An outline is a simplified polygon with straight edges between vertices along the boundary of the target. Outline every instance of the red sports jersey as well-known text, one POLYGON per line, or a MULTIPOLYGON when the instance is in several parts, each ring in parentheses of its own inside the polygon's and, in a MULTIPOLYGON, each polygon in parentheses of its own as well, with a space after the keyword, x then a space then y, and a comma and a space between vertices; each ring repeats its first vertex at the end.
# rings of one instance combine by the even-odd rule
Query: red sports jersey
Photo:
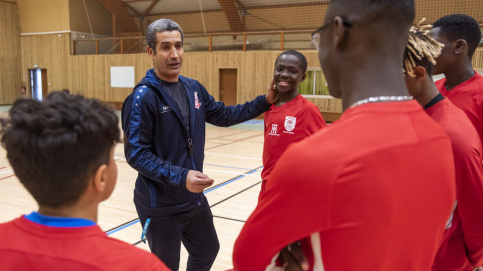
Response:
POLYGON ((303 238, 311 239, 312 253, 307 255, 312 269, 332 271, 351 270, 399 270, 426 271, 430 269, 443 234, 444 228, 455 202, 455 187, 453 159, 450 140, 439 125, 432 120, 415 101, 404 102, 370 103, 348 109, 337 122, 301 142, 291 145, 278 161, 267 183, 266 192, 244 226, 235 244, 233 255, 234 269, 241 271, 256 271, 271 268, 271 261, 283 247, 290 243, 303 238))
POLYGON ((0 225, 0 270, 83 270, 149 270, 170 271, 155 255, 118 240, 108 237, 97 225, 82 227, 54 227, 41 225, 22 217, 0 225))
POLYGON ((264 168, 261 174, 263 182, 260 194, 262 194, 268 178, 276 162, 282 154, 291 143, 298 142, 314 133, 327 125, 324 120, 317 106, 310 102, 299 94, 297 97, 279 107, 272 105, 269 111, 264 112, 264 121, 265 125, 264 138, 263 161, 264 168))
POLYGON ((446 82, 446 78, 436 81, 436 85, 441 94, 446 97, 455 105, 464 111, 475 127, 479 135, 481 144, 483 145, 483 76, 475 71, 475 76, 455 87, 449 91, 445 88, 446 82))
POLYGON ((450 271, 469 270, 473 267, 481 266, 483 262, 483 170, 481 160, 482 148, 478 134, 464 112, 451 103, 447 98, 425 110, 431 117, 442 126, 450 138, 454 156, 456 180, 456 193, 457 204, 452 217, 444 233, 443 240, 435 259, 433 270, 438 271, 450 271))

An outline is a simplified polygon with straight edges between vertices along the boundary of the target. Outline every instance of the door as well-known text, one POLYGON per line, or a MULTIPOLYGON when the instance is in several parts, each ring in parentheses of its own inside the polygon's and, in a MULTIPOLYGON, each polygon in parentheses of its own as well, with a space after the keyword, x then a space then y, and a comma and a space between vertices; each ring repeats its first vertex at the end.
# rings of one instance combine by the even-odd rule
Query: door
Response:
POLYGON ((220 91, 220 100, 226 105, 237 105, 237 69, 220 69, 219 71, 220 79, 220 83, 219 87, 220 91))
POLYGON ((41 101, 43 100, 43 97, 47 96, 48 92, 47 71, 46 69, 29 69, 30 81, 30 87, 33 100, 34 99, 41 101))

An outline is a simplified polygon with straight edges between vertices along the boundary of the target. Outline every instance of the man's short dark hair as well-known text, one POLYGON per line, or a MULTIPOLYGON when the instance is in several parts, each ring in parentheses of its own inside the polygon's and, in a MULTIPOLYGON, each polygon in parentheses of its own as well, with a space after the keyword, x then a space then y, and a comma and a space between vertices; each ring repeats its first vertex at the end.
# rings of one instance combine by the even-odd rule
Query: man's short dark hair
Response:
POLYGON ((170 31, 177 31, 180 33, 182 41, 184 41, 184 36, 183 31, 179 25, 175 22, 169 19, 166 19, 162 18, 164 19, 159 19, 151 23, 148 27, 146 31, 146 37, 147 45, 152 49, 154 53, 156 53, 157 37, 157 33, 161 32, 170 31))
POLYGON ((447 37, 451 41, 455 41, 459 39, 463 39, 467 42, 468 48, 468 55, 471 59, 475 51, 481 41, 482 35, 478 22, 473 18, 467 15, 463 14, 451 14, 443 17, 437 20, 433 25, 434 28, 440 27, 440 35, 447 37))
POLYGON ((279 59, 282 55, 291 55, 296 57, 300 62, 301 68, 302 68, 302 72, 305 73, 307 69, 307 65, 308 66, 306 57, 301 53, 295 50, 289 50, 281 53, 277 58, 275 63, 277 63, 279 59))
POLYGON ((1 142, 7 151, 7 157, 15 173, 21 182, 40 205, 55 208, 72 204, 77 202, 86 189, 89 179, 102 164, 108 164, 111 148, 119 141, 120 133, 118 125, 118 118, 113 109, 97 100, 85 98, 79 95, 70 95, 59 91, 50 93, 43 102, 31 99, 20 99, 15 101, 9 112, 9 119, 1 119, 1 142))

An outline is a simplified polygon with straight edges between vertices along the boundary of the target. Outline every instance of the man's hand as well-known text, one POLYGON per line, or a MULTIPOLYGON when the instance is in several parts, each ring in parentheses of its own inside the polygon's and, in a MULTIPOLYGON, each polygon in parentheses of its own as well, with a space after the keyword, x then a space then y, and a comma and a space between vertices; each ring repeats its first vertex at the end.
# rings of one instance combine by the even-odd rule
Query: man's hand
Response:
POLYGON ((212 185, 214 181, 214 179, 210 178, 206 175, 198 171, 190 170, 189 171, 186 178, 186 188, 191 192, 195 193, 199 193, 203 192, 204 189, 212 185))
POLYGON ((309 264, 307 259, 300 245, 300 242, 297 242, 290 244, 281 251, 282 260, 283 266, 283 271, 304 271, 309 270, 309 264))
POLYGON ((278 92, 275 87, 274 81, 272 78, 270 85, 268 89, 267 88, 266 99, 267 103, 272 104, 274 104, 279 98, 279 96, 278 92))

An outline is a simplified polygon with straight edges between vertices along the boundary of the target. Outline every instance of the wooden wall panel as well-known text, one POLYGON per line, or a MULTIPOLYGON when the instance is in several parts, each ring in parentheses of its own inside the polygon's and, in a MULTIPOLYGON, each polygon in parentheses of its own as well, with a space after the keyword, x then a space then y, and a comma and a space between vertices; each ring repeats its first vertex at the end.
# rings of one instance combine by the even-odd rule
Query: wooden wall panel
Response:
POLYGON ((472 64, 475 69, 483 69, 483 48, 479 48, 475 51, 475 55, 474 53, 472 64))
POLYGON ((0 40, 0 104, 11 104, 16 99, 22 96, 21 89, 21 66, 20 33, 19 21, 17 13, 17 5, 13 2, 0 2, 0 34, 2 37, 0 40))
POLYGON ((69 15, 69 1, 65 0, 17 0, 21 29, 21 33, 35 33, 42 32, 65 31, 70 30, 69 15))
MULTIPOLYGON (((68 87, 73 93, 79 93, 89 97, 94 97, 107 102, 122 102, 132 90, 128 88, 110 88, 110 66, 135 66, 135 81, 138 82, 144 77, 146 70, 152 68, 152 62, 147 53, 122 55, 86 55, 74 56, 70 55, 70 42, 69 35, 55 35, 29 36, 22 36, 22 53, 24 57, 23 71, 25 75, 28 69, 36 65, 40 68, 46 68, 50 85, 48 90, 56 90, 68 87)), ((204 85, 210 94, 219 100, 219 68, 237 68, 238 80, 237 102, 241 103, 253 99, 258 95, 264 95, 272 77, 274 64, 279 51, 220 51, 216 52, 185 52, 182 70, 182 75, 196 79, 204 85)), ((341 100, 329 98, 309 98, 309 100, 316 104, 322 112, 341 113, 342 109, 341 100)), ((302 51, 307 58, 309 68, 320 68, 316 50, 302 51)), ((483 47, 476 52, 474 62, 475 68, 483 68, 483 47)))

